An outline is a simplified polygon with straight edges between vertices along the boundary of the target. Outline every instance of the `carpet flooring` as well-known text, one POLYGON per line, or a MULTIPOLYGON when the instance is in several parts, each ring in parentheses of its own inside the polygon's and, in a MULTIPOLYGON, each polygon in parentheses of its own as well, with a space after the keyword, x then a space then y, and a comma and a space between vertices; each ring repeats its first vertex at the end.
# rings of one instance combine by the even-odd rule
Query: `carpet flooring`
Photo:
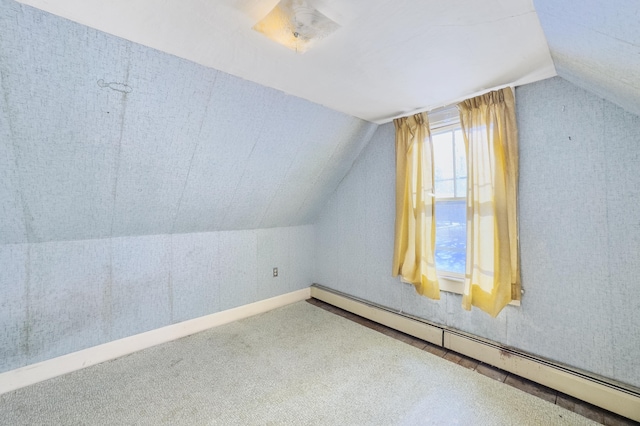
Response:
POLYGON ((206 331, 0 396, 0 425, 581 425, 596 424, 582 416, 340 317, 305 302, 301 302, 206 331))

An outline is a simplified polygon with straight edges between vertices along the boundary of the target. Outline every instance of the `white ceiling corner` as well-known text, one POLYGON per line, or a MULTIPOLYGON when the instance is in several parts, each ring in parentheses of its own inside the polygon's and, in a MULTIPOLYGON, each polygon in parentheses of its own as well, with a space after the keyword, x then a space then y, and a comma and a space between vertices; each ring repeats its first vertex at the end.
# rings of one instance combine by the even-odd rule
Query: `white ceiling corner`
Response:
POLYGON ((342 27, 304 54, 298 54, 267 39, 251 28, 276 5, 277 0, 185 0, 178 2, 159 2, 151 0, 57 0, 18 0, 23 3, 103 31, 287 93, 372 122, 384 123, 399 115, 436 108, 494 88, 528 83, 556 75, 545 37, 531 0, 462 0, 440 1, 408 0, 316 0, 312 5, 342 27))

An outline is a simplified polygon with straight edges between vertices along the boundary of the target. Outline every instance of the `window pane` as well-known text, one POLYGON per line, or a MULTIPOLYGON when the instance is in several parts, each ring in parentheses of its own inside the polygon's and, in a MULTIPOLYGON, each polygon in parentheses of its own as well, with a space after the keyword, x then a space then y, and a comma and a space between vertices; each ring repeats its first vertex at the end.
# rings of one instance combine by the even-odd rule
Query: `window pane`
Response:
POLYGON ((456 197, 458 198, 463 197, 461 198, 466 198, 466 189, 467 181, 466 177, 464 178, 460 178, 456 179, 456 197))
POLYGON ((433 135, 434 157, 434 166, 435 192, 437 197, 454 197, 455 190, 454 185, 453 149, 452 131, 433 135))
POLYGON ((456 197, 466 197, 466 179, 467 175, 466 158, 465 146, 463 136, 461 130, 457 130, 454 135, 455 139, 455 173, 456 177, 455 194, 456 197))
POLYGON ((466 200, 459 200, 457 201, 436 201, 436 241, 435 254, 436 268, 441 271, 447 271, 465 274, 466 250, 466 200))

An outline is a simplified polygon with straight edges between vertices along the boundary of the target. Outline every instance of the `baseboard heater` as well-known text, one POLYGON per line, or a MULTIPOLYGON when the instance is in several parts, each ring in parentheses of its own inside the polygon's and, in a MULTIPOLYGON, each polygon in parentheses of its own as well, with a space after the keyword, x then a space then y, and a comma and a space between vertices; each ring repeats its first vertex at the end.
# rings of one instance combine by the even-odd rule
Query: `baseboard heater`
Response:
POLYGON ((457 352, 558 391, 633 420, 640 422, 640 390, 555 363, 479 337, 443 326, 431 323, 422 319, 393 311, 389 309, 316 284, 311 287, 311 297, 315 298, 360 316, 450 350, 457 352))

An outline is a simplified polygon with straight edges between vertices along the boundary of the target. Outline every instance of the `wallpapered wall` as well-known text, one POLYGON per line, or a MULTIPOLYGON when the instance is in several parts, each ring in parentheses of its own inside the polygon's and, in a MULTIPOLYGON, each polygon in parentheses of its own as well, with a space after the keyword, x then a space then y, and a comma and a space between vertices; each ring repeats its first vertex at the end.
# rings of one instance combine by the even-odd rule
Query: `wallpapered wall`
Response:
POLYGON ((8 0, 0 0, 0 371, 5 371, 116 339, 303 288, 312 283, 313 256, 313 222, 329 194, 333 192, 377 126, 324 107, 115 37, 8 0), (279 267, 279 278, 271 277, 272 267, 279 267))
POLYGON ((314 251, 314 228, 310 225, 295 227, 166 235, 123 237, 107 239, 0 245, 0 372, 6 371, 124 337, 305 288, 312 282, 314 251), (272 277, 272 267, 279 267, 279 277, 272 277))
POLYGON ((0 1, 0 244, 69 240, 294 226, 312 224, 328 195, 333 192, 377 126, 281 92, 97 31, 9 0, 0 1))
POLYGON ((520 307, 508 306, 495 320, 477 310, 467 312, 462 309, 460 295, 443 293, 440 301, 433 301, 416 294, 413 287, 391 277, 395 199, 394 194, 394 129, 392 124, 381 126, 348 175, 330 199, 316 226, 317 257, 315 279, 318 283, 379 304, 484 337, 541 356, 636 386, 640 386, 637 352, 640 347, 640 303, 638 281, 640 274, 640 183, 640 118, 559 78, 554 78, 518 88, 516 93, 517 113, 520 136, 520 230, 522 281, 525 293, 520 307))
POLYGON ((459 295, 445 294, 438 303, 416 295, 412 287, 390 277, 394 206, 394 125, 381 126, 353 166, 377 126, 254 84, 99 32, 7 0, 0 0, 0 299, 0 372, 5 371, 108 341, 306 287, 313 281, 366 299, 640 387, 636 353, 640 343, 640 302, 637 296, 640 188, 639 157, 640 119, 558 78, 517 89, 521 150, 520 208, 523 284, 526 291, 521 307, 509 307, 495 320, 478 311, 462 311, 459 295), (280 267, 280 278, 271 278, 271 267, 280 267))

